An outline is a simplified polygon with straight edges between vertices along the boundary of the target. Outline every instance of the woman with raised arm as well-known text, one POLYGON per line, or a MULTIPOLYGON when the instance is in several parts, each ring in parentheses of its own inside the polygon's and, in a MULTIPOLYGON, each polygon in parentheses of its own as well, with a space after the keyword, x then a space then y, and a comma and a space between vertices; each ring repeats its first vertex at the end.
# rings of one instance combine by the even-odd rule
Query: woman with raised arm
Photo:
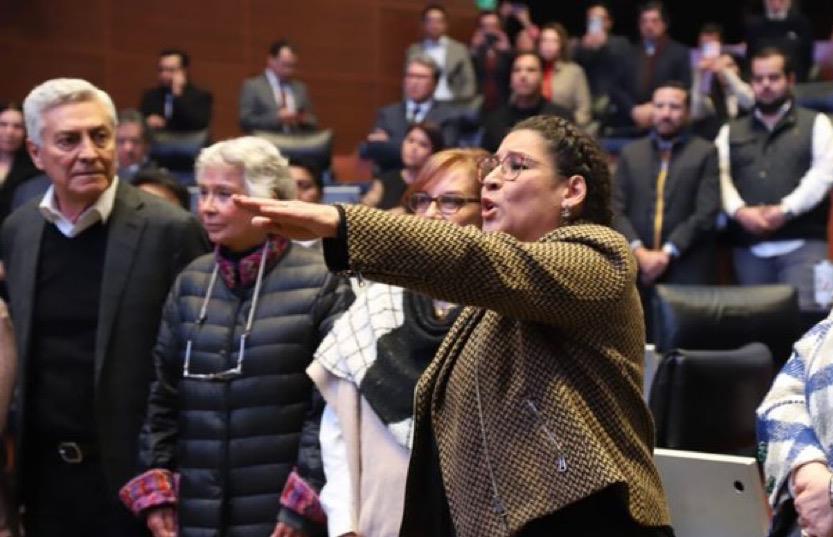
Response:
POLYGON ((497 536, 578 535, 655 536, 672 534, 660 479, 652 461, 653 423, 641 395, 644 336, 639 299, 635 286, 636 266, 625 239, 610 228, 610 179, 606 160, 596 143, 564 119, 538 116, 521 122, 504 139, 496 155, 481 164, 481 213, 484 230, 394 215, 362 207, 327 207, 236 196, 236 202, 257 214, 253 221, 262 228, 298 238, 322 236, 329 268, 419 291, 440 300, 466 305, 433 360, 419 380, 415 394, 413 451, 407 481, 401 536, 497 536))

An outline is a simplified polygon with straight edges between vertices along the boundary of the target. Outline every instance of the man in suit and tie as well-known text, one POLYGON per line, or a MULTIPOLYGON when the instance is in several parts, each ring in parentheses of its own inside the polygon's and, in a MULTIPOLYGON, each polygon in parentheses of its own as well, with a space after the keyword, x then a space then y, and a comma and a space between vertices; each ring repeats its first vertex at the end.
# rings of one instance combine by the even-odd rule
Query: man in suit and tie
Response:
POLYGON ((408 128, 412 123, 429 122, 441 128, 446 147, 456 147, 459 136, 459 122, 460 112, 456 107, 448 103, 436 101, 433 96, 439 77, 439 68, 432 58, 426 55, 417 55, 407 60, 403 81, 404 100, 379 109, 374 129, 367 137, 367 141, 385 144, 397 155, 408 128))
POLYGON ((671 81, 662 84, 654 91, 652 116, 653 128, 649 135, 626 146, 620 156, 615 174, 613 195, 614 227, 624 235, 630 243, 639 267, 639 282, 644 299, 655 282, 695 284, 713 284, 716 277, 714 253, 714 227, 720 204, 719 175, 717 151, 713 144, 690 134, 687 129, 690 101, 688 86, 678 82, 671 81))
POLYGON ((293 78, 299 59, 294 48, 287 40, 279 40, 271 45, 267 59, 267 66, 263 74, 246 80, 241 91, 239 103, 239 119, 242 130, 248 133, 256 130, 288 133, 315 130, 317 126, 317 120, 305 84, 293 78))
POLYGON ((430 4, 422 10, 422 19, 424 39, 410 46, 406 54, 406 61, 418 55, 427 55, 433 59, 440 69, 441 73, 433 95, 436 101, 466 103, 476 95, 477 85, 474 69, 469 51, 466 46, 446 35, 448 27, 447 18, 447 13, 444 7, 438 4, 430 4))
POLYGON ((16 465, 18 499, 25 508, 24 526, 28 536, 146 536, 146 529, 118 501, 117 490, 137 472, 138 439, 154 369, 151 354, 166 293, 182 267, 208 247, 195 217, 116 178, 116 111, 108 94, 81 79, 52 79, 34 88, 24 102, 29 151, 35 164, 50 178, 51 186, 44 196, 21 207, 6 220, 2 229, 2 259, 6 269, 19 356, 16 425, 18 447, 16 465))

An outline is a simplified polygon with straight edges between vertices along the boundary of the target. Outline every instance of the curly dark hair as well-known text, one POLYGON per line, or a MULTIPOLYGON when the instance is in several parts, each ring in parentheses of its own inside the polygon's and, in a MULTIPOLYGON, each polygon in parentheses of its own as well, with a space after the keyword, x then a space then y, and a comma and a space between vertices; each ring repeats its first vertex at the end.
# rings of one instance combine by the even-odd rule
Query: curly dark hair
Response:
POLYGON ((546 142, 555 168, 562 177, 581 175, 585 180, 587 192, 580 215, 581 219, 610 227, 612 220, 612 211, 610 206, 611 194, 611 179, 606 157, 596 141, 576 127, 573 123, 557 116, 534 116, 517 124, 512 130, 532 130, 541 135, 546 142))

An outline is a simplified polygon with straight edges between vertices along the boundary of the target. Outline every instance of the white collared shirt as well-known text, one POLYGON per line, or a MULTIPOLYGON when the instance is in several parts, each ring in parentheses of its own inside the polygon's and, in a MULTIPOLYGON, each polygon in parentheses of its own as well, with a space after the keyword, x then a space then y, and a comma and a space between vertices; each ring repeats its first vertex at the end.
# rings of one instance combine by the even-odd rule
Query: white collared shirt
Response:
POLYGON ((422 46, 424 53, 431 57, 439 66, 441 74, 434 93, 434 98, 441 101, 448 101, 453 100, 453 95, 450 88, 446 74, 446 60, 448 44, 448 37, 442 36, 439 40, 435 41, 424 39, 422 46))
POLYGON ((278 109, 285 108, 291 112, 296 112, 296 105, 293 91, 290 84, 283 82, 281 82, 272 70, 267 68, 265 71, 265 75, 272 89, 276 104, 278 109))
POLYGON ((433 98, 419 103, 409 99, 406 102, 406 117, 410 123, 418 123, 423 121, 433 106, 433 98), (418 113, 415 112, 417 106, 419 106, 418 113))
POLYGON ((83 211, 74 222, 69 219, 60 211, 54 191, 54 186, 49 187, 39 205, 40 212, 47 221, 54 224, 63 235, 69 238, 73 238, 100 221, 105 224, 112 213, 118 181, 118 177, 114 177, 112 182, 92 205, 83 211))

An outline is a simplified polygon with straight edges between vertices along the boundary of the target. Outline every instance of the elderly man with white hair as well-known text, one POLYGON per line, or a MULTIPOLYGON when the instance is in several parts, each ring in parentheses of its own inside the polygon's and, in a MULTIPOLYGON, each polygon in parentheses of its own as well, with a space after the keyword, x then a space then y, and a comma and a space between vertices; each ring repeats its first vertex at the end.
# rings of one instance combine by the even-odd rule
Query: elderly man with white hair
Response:
POLYGON ((19 500, 25 508, 24 526, 27 536, 129 536, 147 533, 118 502, 117 489, 136 472, 139 435, 153 373, 152 350, 165 297, 181 267, 208 248, 202 231, 193 216, 127 184, 116 177, 116 112, 108 94, 81 79, 52 79, 34 88, 24 101, 29 150, 35 164, 48 176, 52 184, 44 196, 21 207, 5 221, 2 231, 2 259, 5 264, 19 357, 16 426, 18 446, 16 464, 19 500))
POLYGON ((286 161, 269 142, 250 136, 217 143, 202 151, 196 162, 200 219, 216 248, 213 254, 199 257, 181 273, 169 295, 154 353, 157 375, 149 400, 147 428, 150 440, 142 458, 150 468, 122 488, 122 500, 138 515, 144 518, 155 537, 212 535, 294 537, 318 535, 324 533, 324 515, 316 496, 324 480, 317 433, 324 404, 305 372, 318 345, 338 315, 352 302, 352 292, 345 280, 328 272, 320 252, 299 246, 279 235, 270 235, 252 224, 252 213, 237 206, 232 197, 237 194, 294 200, 295 186, 286 161))

